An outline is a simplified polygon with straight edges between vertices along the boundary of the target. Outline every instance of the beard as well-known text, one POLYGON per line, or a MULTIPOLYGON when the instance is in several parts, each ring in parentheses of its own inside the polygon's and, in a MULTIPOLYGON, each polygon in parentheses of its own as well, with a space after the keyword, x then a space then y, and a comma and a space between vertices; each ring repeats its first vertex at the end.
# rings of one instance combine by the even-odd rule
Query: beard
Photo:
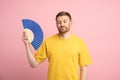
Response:
POLYGON ((58 30, 60 34, 66 33, 66 32, 70 31, 70 27, 67 27, 63 26, 58 29, 58 30))

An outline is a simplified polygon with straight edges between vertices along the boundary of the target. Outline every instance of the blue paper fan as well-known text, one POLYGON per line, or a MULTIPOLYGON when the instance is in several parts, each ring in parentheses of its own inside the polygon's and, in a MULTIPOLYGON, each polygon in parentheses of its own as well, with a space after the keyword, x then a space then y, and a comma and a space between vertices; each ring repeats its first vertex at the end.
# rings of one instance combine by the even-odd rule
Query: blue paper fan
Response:
POLYGON ((43 36, 44 38, 43 33, 41 26, 34 21, 29 19, 22 19, 22 24, 23 22, 24 29, 29 29, 33 32, 34 36, 34 38, 32 42, 31 43, 35 50, 37 50, 39 48, 43 41, 43 36))

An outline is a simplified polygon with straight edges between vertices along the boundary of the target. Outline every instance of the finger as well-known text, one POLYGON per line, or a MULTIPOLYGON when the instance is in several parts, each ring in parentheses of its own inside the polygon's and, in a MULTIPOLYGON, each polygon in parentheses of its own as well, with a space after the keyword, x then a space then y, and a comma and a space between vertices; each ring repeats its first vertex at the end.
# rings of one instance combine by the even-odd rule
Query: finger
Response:
POLYGON ((27 33, 24 29, 23 35, 27 35, 27 33))
POLYGON ((24 39, 27 40, 28 40, 28 36, 27 35, 23 35, 22 37, 23 41, 24 39))
POLYGON ((22 38, 23 41, 28 41, 28 38, 22 38))

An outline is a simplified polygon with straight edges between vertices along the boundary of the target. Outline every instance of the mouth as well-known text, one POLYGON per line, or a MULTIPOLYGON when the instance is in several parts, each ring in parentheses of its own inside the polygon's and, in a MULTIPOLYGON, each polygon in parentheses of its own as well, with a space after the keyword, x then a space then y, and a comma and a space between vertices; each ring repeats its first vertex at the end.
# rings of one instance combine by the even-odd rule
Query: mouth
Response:
POLYGON ((66 29, 66 27, 62 27, 59 29, 64 30, 66 29))
POLYGON ((58 30, 61 32, 66 32, 67 28, 66 27, 62 27, 58 30))

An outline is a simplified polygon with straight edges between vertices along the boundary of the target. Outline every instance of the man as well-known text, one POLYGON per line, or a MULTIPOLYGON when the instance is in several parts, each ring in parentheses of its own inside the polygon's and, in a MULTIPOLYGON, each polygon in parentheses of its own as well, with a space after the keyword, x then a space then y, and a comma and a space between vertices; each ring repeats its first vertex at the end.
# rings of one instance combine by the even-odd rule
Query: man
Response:
POLYGON ((67 12, 61 11, 63 12, 59 12, 56 16, 56 25, 59 32, 59 33, 52 36, 44 40, 42 44, 39 49, 35 52, 35 55, 32 54, 30 47, 30 42, 28 41, 28 37, 26 32, 23 33, 23 41, 24 41, 27 53, 28 60, 32 68, 33 67, 37 67, 38 64, 43 62, 47 57, 48 59, 49 64, 48 69, 48 75, 47 80, 79 80, 79 65, 80 67, 80 80, 87 80, 87 65, 92 63, 91 59, 88 52, 85 44, 83 40, 82 40, 78 37, 74 35, 70 32, 71 24, 72 24, 72 20, 71 15, 67 12))

